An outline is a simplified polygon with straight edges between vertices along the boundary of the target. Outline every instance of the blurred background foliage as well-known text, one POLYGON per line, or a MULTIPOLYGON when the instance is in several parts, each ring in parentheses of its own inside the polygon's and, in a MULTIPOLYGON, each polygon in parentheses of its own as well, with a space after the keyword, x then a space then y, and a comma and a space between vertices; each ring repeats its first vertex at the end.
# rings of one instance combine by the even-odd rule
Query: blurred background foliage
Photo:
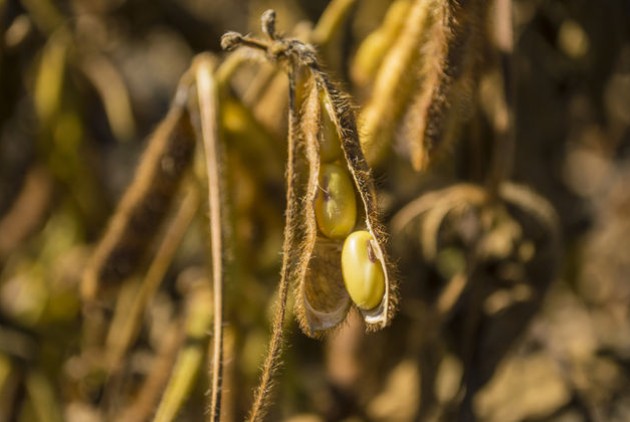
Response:
MULTIPOLYGON (((419 231, 393 229, 389 244, 397 266, 401 297, 399 313, 390 328, 367 336, 356 313, 337 334, 321 342, 307 338, 288 320, 287 348, 270 419, 300 421, 337 420, 630 421, 630 126, 630 3, 625 0, 514 0, 515 142, 511 179, 534 190, 552 204, 557 213, 558 240, 544 230, 545 206, 528 196, 528 190, 507 183, 502 195, 509 218, 494 218, 491 229, 493 250, 467 277, 467 286, 446 317, 435 316, 435 304, 445 286, 465 265, 467 214, 484 214, 475 206, 476 185, 484 183, 495 147, 492 126, 498 89, 495 67, 484 64, 460 139, 428 171, 416 174, 400 148, 375 170, 385 222, 394 222, 415 198, 456 211, 434 230, 437 256, 426 258, 426 224, 419 231)), ((0 0, 0 421, 58 421, 141 420, 152 417, 168 377, 185 350, 208 347, 186 342, 181 333, 195 330, 192 316, 205 308, 201 332, 210 311, 204 205, 176 248, 159 288, 139 310, 132 304, 144 272, 131 276, 115 298, 104 299, 98 312, 83 306, 79 292, 83 269, 131 177, 148 135, 167 112, 179 79, 197 52, 211 51, 220 56, 219 37, 228 30, 257 31, 260 13, 273 6, 283 29, 298 34, 320 18, 328 2, 291 0, 73 0, 0 0), (126 319, 134 308, 138 326, 126 319)), ((226 291, 226 356, 223 419, 240 420, 246 414, 266 346, 279 269, 284 207, 283 175, 286 150, 286 79, 275 80, 267 65, 249 64, 231 74, 231 100, 221 104, 232 239, 226 291)), ((359 44, 382 23, 390 1, 356 0, 336 37, 321 53, 331 72, 353 96, 359 110, 370 93, 352 77, 351 65, 359 44)), ((187 378, 193 383, 176 420, 202 420, 209 375, 204 361, 187 378)), ((196 207, 180 197, 167 225, 170 233, 196 207)), ((142 268, 154 265, 148 257, 142 268)))

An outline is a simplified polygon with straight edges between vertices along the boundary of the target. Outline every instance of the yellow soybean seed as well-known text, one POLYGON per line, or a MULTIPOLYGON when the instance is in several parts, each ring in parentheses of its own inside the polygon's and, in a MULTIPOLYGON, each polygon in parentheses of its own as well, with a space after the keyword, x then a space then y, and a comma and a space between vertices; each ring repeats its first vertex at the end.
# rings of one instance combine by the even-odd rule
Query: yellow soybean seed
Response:
POLYGON ((375 308, 382 302, 385 290, 385 277, 381 261, 377 258, 375 247, 375 240, 369 232, 365 231, 358 231, 349 235, 346 239, 343 246, 341 260, 342 274, 346 288, 353 302, 361 309, 366 310, 370 310, 375 308))
POLYGON ((336 164, 322 164, 320 168, 319 181, 319 187, 315 202, 315 214, 317 223, 320 230, 326 237, 336 239, 345 238, 353 229, 355 225, 357 212, 356 207, 356 200, 354 186, 346 169, 340 165, 336 164))
POLYGON ((322 106, 321 135, 319 138, 320 156, 320 160, 325 163, 333 162, 341 158, 343 153, 341 147, 339 135, 335 124, 331 118, 331 106, 329 101, 323 93, 319 95, 322 106))

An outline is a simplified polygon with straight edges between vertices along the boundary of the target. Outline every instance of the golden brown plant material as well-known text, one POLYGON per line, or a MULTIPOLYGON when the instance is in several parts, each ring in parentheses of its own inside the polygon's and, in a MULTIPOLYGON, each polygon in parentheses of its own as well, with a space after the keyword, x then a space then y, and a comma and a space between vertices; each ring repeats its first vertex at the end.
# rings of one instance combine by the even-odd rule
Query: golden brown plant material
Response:
POLYGON ((396 41, 404 25, 405 20, 412 4, 412 0, 395 0, 389 7, 381 25, 364 39, 360 45, 352 61, 350 71, 353 83, 360 88, 366 88, 373 82, 387 52, 396 41))
POLYGON ((540 299, 547 286, 551 281, 557 265, 557 250, 559 238, 558 217, 548 201, 527 187, 505 182, 498 189, 499 198, 494 198, 489 190, 481 186, 467 183, 461 183, 442 189, 426 193, 410 203, 398 212, 392 221, 392 231, 398 235, 409 235, 409 240, 419 245, 424 261, 439 268, 445 252, 450 253, 450 271, 440 271, 449 280, 435 304, 437 316, 444 317, 454 310, 454 306, 470 283, 469 279, 477 269, 485 265, 512 265, 512 269, 523 267, 518 271, 504 274, 524 274, 537 265, 546 266, 546 277, 527 281, 541 289, 536 299, 540 299), (464 254, 466 258, 454 265, 454 252, 464 254))
POLYGON ((483 23, 488 2, 474 0, 466 2, 444 1, 433 10, 434 16, 426 43, 422 47, 423 60, 419 70, 419 87, 405 115, 404 136, 411 162, 416 171, 425 170, 438 152, 448 148, 457 136, 458 128, 462 121, 470 112, 471 103, 479 59, 479 49, 482 39, 483 23))
MULTIPOLYGON (((305 142, 305 158, 310 167, 306 188, 299 186, 300 162, 297 157, 293 166, 290 161, 287 176, 289 183, 297 182, 294 190, 301 189, 304 195, 291 200, 303 201, 308 207, 301 207, 301 224, 296 224, 287 217, 287 226, 296 241, 287 244, 284 251, 286 259, 297 264, 300 270, 293 273, 292 284, 299 286, 309 265, 309 259, 315 242, 311 232, 315 224, 312 212, 313 201, 317 180, 311 168, 318 168, 320 138, 321 134, 322 116, 319 94, 323 94, 324 102, 330 104, 330 117, 337 131, 343 153, 343 161, 352 178, 356 193, 363 207, 363 224, 375 240, 375 253, 382 265, 386 280, 384 300, 380 306, 372 310, 360 310, 369 330, 381 328, 389 324, 394 311, 396 302, 393 285, 389 278, 387 269, 391 268, 384 250, 385 239, 384 230, 379 220, 374 183, 360 144, 354 114, 348 96, 340 91, 319 64, 316 54, 312 47, 297 40, 278 38, 274 32, 273 23, 268 23, 272 12, 267 12, 263 17, 263 30, 269 37, 271 42, 262 41, 232 32, 226 34, 222 40, 224 48, 230 50, 242 45, 265 51, 270 58, 281 63, 306 69, 311 73, 314 82, 305 111, 300 115, 302 132, 305 142)), ((307 334, 316 335, 318 330, 308 330, 307 334)), ((298 310, 298 316, 304 314, 303 310, 298 310)), ((295 79, 290 79, 290 83, 295 83, 295 79)), ((302 323, 303 328, 309 325, 302 323)))
MULTIPOLYGON (((285 221, 281 276, 278 291, 278 300, 272 324, 272 334, 259 383, 248 418, 251 422, 264 419, 270 401, 269 396, 273 386, 272 379, 280 363, 284 330, 283 326, 289 287, 295 281, 303 277, 310 251, 307 244, 313 244, 313 240, 305 241, 308 236, 315 237, 314 212, 310 219, 312 230, 305 229, 301 200, 304 190, 304 184, 300 180, 300 174, 296 170, 303 158, 299 152, 300 126, 296 102, 296 77, 297 67, 293 62, 282 60, 289 77, 289 93, 288 152, 286 174, 287 184, 286 193, 287 207, 285 215, 285 221)), ((276 45, 278 49, 273 56, 267 49, 268 43, 233 32, 226 33, 221 40, 222 47, 229 52, 242 44, 267 52, 273 61, 286 59, 288 45, 276 40, 275 23, 275 12, 268 10, 261 17, 263 31, 267 36, 271 45, 276 45)), ((317 173, 310 177, 316 179, 317 173)))
POLYGON ((28 171, 19 194, 5 214, 0 216, 0 257, 0 262, 25 239, 34 232, 37 227, 42 224, 42 220, 50 203, 53 188, 50 176, 46 170, 39 167, 34 167, 28 171))
POLYGON ((368 163, 373 166, 381 163, 389 154, 394 136, 403 115, 417 87, 417 71, 423 58, 421 52, 422 46, 426 44, 432 24, 433 12, 440 3, 440 0, 416 0, 408 12, 404 27, 385 57, 377 72, 371 96, 361 113, 360 120, 363 137, 361 140, 368 163))
MULTIPOLYGON (((318 239, 314 203, 318 187, 320 163, 319 149, 322 123, 320 92, 330 104, 331 118, 341 142, 343 161, 351 176, 357 193, 363 206, 365 228, 373 238, 373 252, 382 268, 386 284, 383 299, 378 307, 368 310, 360 309, 369 330, 379 329, 388 325, 392 318, 396 302, 393 285, 388 276, 389 262, 384 250, 385 236, 378 215, 374 183, 360 144, 354 115, 347 96, 340 91, 320 66, 313 47, 294 39, 287 39, 277 36, 275 29, 275 12, 269 10, 262 14, 262 29, 268 40, 261 40, 233 32, 226 33, 222 39, 222 47, 228 51, 244 46, 264 51, 271 60, 280 64, 286 69, 289 77, 289 139, 287 173, 287 205, 283 252, 283 259, 279 289, 279 303, 274 319, 269 350, 250 416, 250 420, 259 420, 265 416, 272 376, 277 368, 281 350, 283 325, 288 286, 298 287, 297 311, 301 326, 308 335, 317 336, 338 323, 309 326, 315 319, 306 317, 312 312, 304 303, 307 291, 312 298, 316 288, 317 277, 310 265, 315 245, 318 239), (296 81, 300 70, 310 72, 312 82, 303 113, 299 113, 296 98, 296 81)), ((321 290, 336 294, 338 289, 327 287, 321 290)), ((332 302, 336 302, 338 298, 333 296, 332 302)))
POLYGON ((187 337, 181 335, 181 327, 178 323, 173 323, 167 327, 163 328, 163 335, 156 354, 155 361, 152 365, 151 371, 139 388, 138 392, 133 401, 116 415, 115 419, 122 422, 135 422, 141 420, 148 420, 153 413, 159 401, 161 394, 167 383, 176 359, 178 351, 187 337))
POLYGON ((346 318, 351 302, 343 281, 340 266, 341 261, 340 242, 336 241, 319 239, 315 246, 306 275, 300 284, 296 299, 296 315, 302 331, 313 337, 319 337, 340 325, 346 318))
POLYGON ((331 240, 327 242, 323 239, 317 237, 317 227, 315 211, 315 202, 319 184, 320 160, 319 138, 322 133, 322 106, 317 85, 313 81, 310 91, 301 119, 301 128, 309 169, 309 178, 307 185, 303 211, 305 236, 303 247, 305 252, 304 261, 301 265, 306 272, 295 280, 297 289, 296 298, 296 316, 303 331, 311 336, 315 336, 322 332, 339 324, 345 317, 349 304, 348 296, 343 287, 340 270, 339 246, 337 242, 331 240))
POLYGON ((420 78, 419 88, 407 113, 412 116, 411 123, 406 127, 412 165, 416 171, 426 168, 429 161, 430 140, 428 134, 436 125, 435 119, 441 118, 446 101, 446 92, 451 81, 447 65, 447 57, 449 50, 449 44, 452 40, 452 12, 450 3, 445 1, 436 6, 433 12, 434 16, 433 21, 426 44, 422 46, 423 60, 419 70, 420 78))
POLYGON ((183 330, 186 337, 172 368, 171 375, 160 400, 153 421, 158 422, 173 421, 189 397, 202 366, 208 338, 208 333, 213 317, 213 298, 214 294, 210 288, 210 281, 202 278, 187 289, 185 307, 185 316, 183 330))
POLYGON ((250 421, 264 420, 270 400, 269 396, 273 387, 272 379, 280 364, 280 358, 283 342, 283 327, 289 288, 293 280, 303 277, 303 272, 306 268, 303 262, 311 253, 302 243, 308 245, 308 242, 303 240, 301 236, 308 237, 311 233, 303 229, 300 200, 295 196, 301 187, 298 181, 298 177, 294 169, 299 159, 297 151, 299 135, 299 119, 295 110, 295 88, 292 74, 293 70, 289 70, 289 129, 287 175, 287 189, 286 194, 287 202, 286 219, 284 233, 282 268, 281 277, 278 289, 278 301, 272 325, 272 333, 258 388, 255 393, 254 400, 249 416, 250 421))
POLYGON ((219 421, 221 412, 221 395, 223 360, 223 293, 225 249, 226 219, 224 211, 223 184, 221 166, 223 160, 219 129, 219 109, 218 88, 214 73, 215 60, 210 54, 202 54, 197 56, 192 66, 195 73, 197 100, 196 104, 199 111, 199 120, 196 130, 198 138, 204 149, 204 161, 206 165, 206 172, 208 191, 209 229, 211 252, 211 270, 213 287, 212 292, 214 313, 210 400, 209 414, 212 421, 219 421))
POLYGON ((84 299, 93 300, 105 289, 116 287, 119 283, 134 272, 143 259, 170 208, 185 171, 191 163, 195 144, 193 131, 187 111, 185 107, 188 87, 188 74, 182 79, 170 111, 151 136, 146 150, 143 154, 132 182, 124 194, 110 223, 97 246, 84 274, 81 288, 84 299))
POLYGON ((355 117, 348 96, 338 89, 325 72, 318 67, 312 69, 316 80, 330 102, 332 110, 332 118, 337 128, 344 156, 344 161, 352 177, 359 200, 363 207, 363 221, 361 226, 370 233, 374 240, 373 245, 374 252, 382 267, 385 279, 385 292, 381 304, 376 308, 369 310, 359 309, 370 331, 381 329, 389 325, 396 309, 397 302, 396 283, 392 276, 392 265, 385 250, 386 238, 386 232, 380 220, 375 187, 372 175, 360 143, 355 117))
POLYGON ((187 183, 183 199, 178 203, 178 207, 172 218, 167 222, 167 226, 154 255, 140 284, 131 288, 131 301, 122 301, 123 291, 118 296, 116 310, 109 328, 106 341, 107 365, 111 372, 117 371, 121 366, 124 357, 137 338, 148 304, 154 296, 165 276, 186 233, 198 211, 200 199, 197 187, 187 183))

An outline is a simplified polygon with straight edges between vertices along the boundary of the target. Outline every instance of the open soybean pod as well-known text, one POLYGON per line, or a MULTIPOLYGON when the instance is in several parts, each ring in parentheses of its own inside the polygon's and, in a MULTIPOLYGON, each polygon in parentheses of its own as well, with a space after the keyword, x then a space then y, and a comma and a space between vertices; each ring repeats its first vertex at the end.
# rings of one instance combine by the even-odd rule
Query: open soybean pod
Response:
MULTIPOLYGON (((297 279, 296 315, 301 328, 308 336, 317 337, 334 328, 345 319, 351 303, 343 283, 340 268, 340 241, 328 238, 323 234, 318 235, 318 221, 317 212, 320 170, 327 165, 319 163, 322 150, 320 140, 327 133, 322 120, 323 108, 317 85, 311 78, 309 91, 300 120, 300 128, 303 149, 308 168, 302 216, 303 232, 301 243, 304 271, 302 276, 297 279)), ((335 221, 327 220, 324 230, 326 232, 329 222, 332 228, 335 221)))
MULTIPOLYGON (((318 83, 325 92, 332 106, 333 114, 333 119, 336 125, 346 163, 353 179, 360 202, 363 206, 365 230, 371 237, 369 244, 370 252, 370 258, 375 258, 374 262, 364 262, 359 265, 379 265, 382 272, 384 284, 382 299, 378 305, 370 309, 358 308, 367 324, 368 330, 376 330, 386 327, 390 322, 396 309, 397 299, 396 285, 391 275, 391 266, 385 248, 386 238, 384 228, 378 217, 378 212, 375 185, 368 164, 362 150, 354 114, 347 98, 335 87, 326 74, 318 70, 314 70, 315 77, 318 83)), ((362 272, 365 268, 347 268, 343 270, 351 273, 362 272)), ((346 285, 351 281, 346 278, 346 285)), ((342 258, 342 267, 344 262, 342 258)))
POLYGON ((376 330, 388 325, 393 315, 396 301, 392 284, 388 276, 388 262, 384 250, 384 235, 376 214, 375 190, 368 166, 360 146, 355 119, 347 101, 328 79, 320 68, 315 48, 296 39, 286 39, 277 34, 275 28, 275 11, 267 10, 261 16, 262 31, 267 39, 261 40, 234 32, 225 33, 220 42, 224 50, 231 51, 241 46, 262 50, 271 58, 284 66, 289 76, 289 122, 286 177, 287 181, 285 224, 281 275, 278 290, 278 306, 274 317, 272 334, 259 385, 256 391, 249 420, 262 420, 266 413, 266 400, 282 349, 283 326, 289 285, 297 286, 296 303, 298 319, 306 335, 318 336, 333 328, 346 317, 350 304, 350 296, 340 281, 339 273, 341 269, 340 240, 319 236, 315 212, 315 203, 320 173, 319 137, 321 133, 321 104, 319 92, 324 91, 324 101, 330 101, 331 116, 341 142, 342 158, 340 162, 345 163, 364 208, 366 229, 372 241, 370 253, 382 270, 384 283, 381 302, 372 309, 359 308, 369 329, 376 330), (296 75, 299 69, 309 69, 312 83, 301 115, 296 104, 296 75))
MULTIPOLYGON (((322 121, 322 111, 329 112, 331 120, 336 128, 343 156, 337 165, 349 174, 352 188, 349 192, 343 192, 347 188, 341 188, 341 196, 357 197, 362 205, 363 223, 353 224, 342 239, 327 236, 319 236, 310 259, 308 271, 300 286, 302 304, 298 303, 298 317, 302 327, 307 334, 316 336, 343 321, 352 302, 358 307, 370 331, 388 326, 395 310, 396 300, 395 289, 388 270, 390 266, 384 247, 385 241, 383 228, 378 218, 375 190, 371 174, 360 145, 354 114, 346 98, 315 65, 312 69, 314 82, 302 121, 307 150, 319 147, 322 143, 318 138, 327 134, 319 122, 314 126, 307 121, 314 118, 322 121), (343 238, 356 238, 357 233, 365 233, 364 238, 369 239, 369 250, 344 260, 341 255, 343 238), (363 276, 368 273, 377 275, 369 281, 363 276), (356 299, 365 295, 371 297, 367 302, 356 299), (364 270, 374 267, 378 270, 370 273, 364 270)), ((321 168, 326 170, 328 165, 324 164, 321 168)), ((338 218, 341 223, 345 218, 338 218)))

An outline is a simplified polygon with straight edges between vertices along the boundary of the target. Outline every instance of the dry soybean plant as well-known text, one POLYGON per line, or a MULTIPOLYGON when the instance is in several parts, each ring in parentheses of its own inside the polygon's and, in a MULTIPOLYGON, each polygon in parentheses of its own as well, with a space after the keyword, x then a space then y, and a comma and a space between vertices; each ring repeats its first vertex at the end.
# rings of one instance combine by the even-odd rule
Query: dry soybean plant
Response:
MULTIPOLYGON (((581 245, 576 215, 561 199, 571 196, 550 182, 562 159, 568 185, 592 203, 597 224, 588 238, 602 246, 612 231, 627 232, 622 211, 616 212, 615 227, 602 222, 608 208, 625 209, 623 189, 603 189, 607 177, 621 187, 627 174, 615 167, 612 151, 621 150, 630 122, 627 105, 630 33, 623 53, 607 50, 616 71, 590 69, 599 35, 579 7, 528 0, 334 0, 327 2, 278 1, 260 15, 261 35, 233 32, 247 26, 246 5, 257 14, 270 5, 256 0, 217 5, 205 11, 192 3, 148 2, 114 4, 0 1, 4 40, 0 56, 2 78, 0 196, 0 420, 83 421, 260 420, 428 420, 624 420, 630 406, 622 391, 630 387, 626 343, 607 331, 605 338, 587 337, 571 324, 573 317, 585 327, 612 320, 621 333, 630 333, 630 318, 623 317, 630 298, 608 270, 606 288, 596 288, 586 277, 606 266, 605 254, 581 245), (609 127, 593 116, 603 107, 590 89, 549 99, 548 117, 538 117, 537 93, 565 92, 550 79, 575 67, 608 82, 609 127), (559 124, 572 142, 546 155, 559 124), (120 156, 139 150, 136 138, 153 125, 136 162, 120 156), (601 179, 597 189, 577 175, 582 164, 601 179), (152 18, 176 31, 161 29, 154 41, 146 31, 152 18), (161 107, 146 101, 161 90, 161 107), (545 41, 551 32, 557 38, 552 49, 545 41), (581 250, 588 251, 582 275, 581 250)), ((630 268, 626 258, 616 257, 614 268, 630 268)), ((607 9, 612 17, 625 10, 622 5, 607 9)))

